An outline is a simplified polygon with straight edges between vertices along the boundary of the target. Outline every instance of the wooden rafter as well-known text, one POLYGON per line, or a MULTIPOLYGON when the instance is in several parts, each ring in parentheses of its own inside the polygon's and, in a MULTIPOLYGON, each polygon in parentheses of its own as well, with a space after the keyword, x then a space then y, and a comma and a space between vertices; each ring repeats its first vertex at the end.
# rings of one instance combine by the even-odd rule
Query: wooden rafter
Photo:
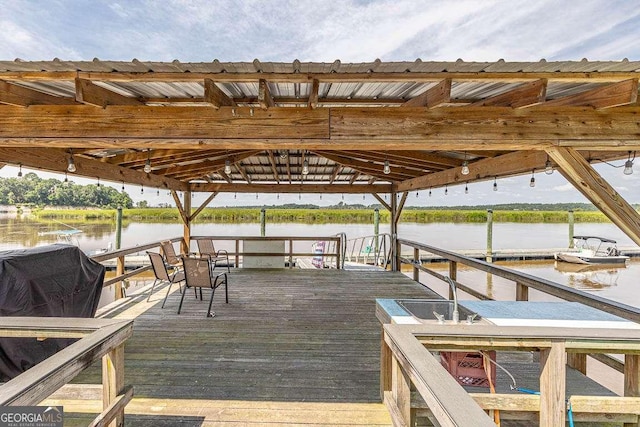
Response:
MULTIPOLYGON (((403 209, 407 199, 408 194, 409 193, 405 191, 403 193, 396 209, 395 218, 394 216, 393 221, 398 224, 403 209)), ((393 198, 396 195, 392 195, 393 198)))
POLYGON ((313 109, 317 108, 318 102, 319 82, 316 78, 312 82, 308 103, 309 108, 313 109))
POLYGON ((391 206, 381 197, 377 193, 373 193, 374 198, 376 198, 376 199, 386 210, 391 211, 391 206))
POLYGON ((242 150, 226 156, 194 163, 178 166, 169 167, 158 171, 157 172, 167 176, 179 176, 183 174, 187 174, 200 173, 201 176, 215 172, 218 173, 224 168, 226 159, 230 159, 232 163, 239 162, 260 152, 256 150, 242 150))
POLYGON ((48 94, 33 89, 3 81, 0 80, 0 104, 7 104, 22 107, 26 107, 32 105, 72 105, 77 103, 74 98, 61 97, 48 94))
POLYGON ((271 166, 275 181, 278 183, 280 182, 279 173, 278 175, 277 167, 273 152, 272 150, 267 150, 267 152, 269 160, 271 166))
POLYGON ((234 165, 235 167, 243 178, 248 184, 251 184, 252 183, 252 179, 250 177, 247 173, 243 166, 238 163, 237 163, 234 165))
POLYGON ((235 101, 226 94, 223 90, 218 87, 212 79, 206 78, 208 79, 204 79, 204 102, 210 104, 213 108, 218 109, 224 106, 236 106, 235 101))
MULTIPOLYGON (((430 170, 442 170, 448 168, 443 165, 421 160, 421 153, 413 151, 414 157, 403 155, 398 155, 392 151, 336 151, 336 153, 347 157, 351 157, 365 160, 378 161, 381 159, 388 159, 394 166, 401 166, 408 169, 419 170, 429 169, 430 170)), ((461 160, 451 158, 449 167, 457 166, 463 162, 461 160)))
POLYGON ((634 78, 616 83, 607 85, 568 96, 548 101, 544 105, 545 107, 552 106, 558 107, 563 106, 587 106, 599 109, 609 108, 619 106, 633 104, 637 103, 638 91, 638 79, 634 78))
POLYGON ((434 86, 428 89, 421 94, 405 102, 400 106, 405 107, 421 107, 432 108, 444 103, 450 102, 451 84, 452 82, 450 78, 446 78, 434 86))
POLYGON ((290 161, 290 157, 288 153, 287 152, 286 161, 286 167, 287 175, 289 183, 293 182, 292 181, 291 166, 290 161))
POLYGON ((343 166, 339 164, 336 164, 330 178, 329 182, 330 184, 334 182, 336 179, 338 175, 343 168, 343 166))
POLYGON ((318 155, 324 157, 335 162, 359 171, 368 175, 375 176, 383 180, 400 180, 418 176, 421 174, 405 170, 400 171, 399 168, 392 169, 391 173, 385 175, 383 172, 383 165, 370 162, 357 160, 339 155, 334 154, 333 152, 325 151, 317 151, 313 151, 318 155))
MULTIPOLYGON (((199 151, 187 150, 178 150, 154 149, 149 152, 150 158, 155 166, 163 166, 192 161, 218 157, 228 152, 228 150, 203 150, 199 151)), ((145 164, 147 157, 147 150, 128 153, 121 155, 103 158, 99 160, 109 163, 127 167, 137 167, 145 164)))
POLYGON ((109 105, 122 105, 137 106, 144 105, 142 102, 135 98, 125 96, 99 86, 91 81, 79 78, 75 78, 75 83, 76 101, 80 103, 87 104, 104 108, 109 105))
POLYGON ((640 214, 619 195, 616 190, 609 185, 606 180, 599 175, 584 158, 581 154, 571 148, 553 147, 546 152, 560 168, 562 175, 579 191, 594 204, 614 223, 637 244, 640 245, 640 214))
POLYGON ((353 185, 358 178, 359 178, 361 174, 359 171, 355 170, 354 171, 353 176, 351 177, 349 181, 349 185, 353 185))
POLYGON ((206 200, 202 203, 200 207, 190 215, 190 220, 193 221, 208 205, 219 193, 218 192, 214 192, 208 196, 206 200))
POLYGON ((264 110, 275 106, 273 98, 271 95, 267 81, 264 79, 259 79, 259 93, 258 100, 260 107, 264 110))
POLYGON ((524 83, 508 91, 476 102, 469 105, 470 107, 483 106, 496 106, 517 108, 539 104, 545 101, 547 85, 547 79, 541 79, 530 82, 524 83))
POLYGON ((172 189, 171 194, 175 203, 183 222, 183 224, 185 224, 189 223, 189 215, 185 210, 181 201, 176 191, 172 189))

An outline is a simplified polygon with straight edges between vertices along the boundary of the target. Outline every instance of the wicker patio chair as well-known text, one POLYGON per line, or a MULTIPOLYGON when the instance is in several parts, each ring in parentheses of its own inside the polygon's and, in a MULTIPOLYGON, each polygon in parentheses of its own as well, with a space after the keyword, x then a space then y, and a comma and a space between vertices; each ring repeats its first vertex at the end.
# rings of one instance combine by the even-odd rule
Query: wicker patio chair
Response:
MULTIPOLYGON (((218 287, 224 284, 225 292, 225 299, 228 304, 228 278, 227 273, 222 273, 214 275, 212 268, 212 261, 207 257, 202 257, 194 258, 182 256, 183 270, 185 274, 185 282, 186 288, 200 289, 200 297, 202 301, 202 288, 210 288, 212 292, 207 312, 207 317, 212 317, 216 315, 211 310, 215 291, 218 287)), ((180 314, 186 289, 182 296, 178 310, 178 314, 180 314)))

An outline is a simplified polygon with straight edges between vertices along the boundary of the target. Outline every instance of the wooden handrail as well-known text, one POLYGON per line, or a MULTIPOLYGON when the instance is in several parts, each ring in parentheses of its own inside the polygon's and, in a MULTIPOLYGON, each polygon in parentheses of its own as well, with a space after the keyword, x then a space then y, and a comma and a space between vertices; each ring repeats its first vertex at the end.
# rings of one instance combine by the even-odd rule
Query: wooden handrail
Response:
MULTIPOLYGON (((405 239, 397 239, 400 244, 439 255, 445 259, 483 271, 512 281, 524 287, 531 288, 567 301, 572 301, 581 303, 635 322, 640 324, 640 309, 635 307, 590 294, 558 283, 483 261, 461 255, 447 250, 405 239)), ((415 268, 424 267, 412 262, 415 268)))

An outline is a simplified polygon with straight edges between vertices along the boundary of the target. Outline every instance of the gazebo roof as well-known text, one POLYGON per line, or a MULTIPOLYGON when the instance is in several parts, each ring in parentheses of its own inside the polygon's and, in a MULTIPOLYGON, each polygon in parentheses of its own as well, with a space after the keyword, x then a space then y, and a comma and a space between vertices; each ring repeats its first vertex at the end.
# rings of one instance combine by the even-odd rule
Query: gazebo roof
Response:
POLYGON ((574 150, 589 162, 624 158, 638 146, 640 131, 637 106, 639 61, 487 62, 382 62, 378 60, 369 63, 265 62, 224 62, 190 63, 172 62, 60 61, 0 61, 0 138, 1 161, 63 172, 72 155, 80 175, 178 190, 250 192, 314 192, 373 193, 414 190, 526 173, 543 168, 553 150, 562 147, 574 150), (461 174, 464 161, 469 163, 470 174, 461 174), (152 172, 143 172, 148 160, 152 172))

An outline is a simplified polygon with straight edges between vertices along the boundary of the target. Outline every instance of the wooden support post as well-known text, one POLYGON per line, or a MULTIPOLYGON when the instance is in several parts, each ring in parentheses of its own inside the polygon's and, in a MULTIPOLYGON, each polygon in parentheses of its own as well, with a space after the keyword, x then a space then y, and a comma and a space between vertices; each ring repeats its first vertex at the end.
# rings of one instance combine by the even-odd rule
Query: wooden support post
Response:
POLYGON ((564 426, 566 417, 565 388, 566 390, 566 358, 565 345, 564 341, 552 341, 550 348, 542 349, 540 353, 540 364, 541 368, 540 381, 540 427, 551 427, 564 426))
MULTIPOLYGON (((124 256, 117 257, 116 272, 116 276, 120 276, 124 274, 125 270, 125 260, 124 256)), ((119 299, 124 297, 123 286, 123 282, 121 281, 116 283, 115 284, 114 289, 115 295, 115 299, 119 299)))
MULTIPOLYGON (((102 371, 103 393, 103 410, 107 409, 111 404, 124 389, 124 344, 121 344, 102 357, 102 371)), ((109 425, 109 427, 120 427, 124 425, 124 410, 122 410, 109 425)))
POLYGON ((413 274, 413 280, 419 283, 419 277, 420 269, 419 271, 418 266, 420 263, 420 251, 418 248, 414 248, 413 261, 414 259, 413 274))
POLYGON ((379 229, 380 215, 379 210, 377 207, 374 211, 374 255, 377 261, 377 259, 379 255, 378 253, 379 245, 379 229))
POLYGON ((587 374, 587 354, 583 353, 567 353, 567 365, 572 368, 575 369, 585 375, 587 374))
POLYGON ((574 247, 574 243, 573 239, 574 235, 574 211, 569 209, 568 213, 569 233, 569 248, 573 248, 574 247))
MULTIPOLYGON (((640 355, 633 355, 629 354, 625 355, 624 372, 624 396, 636 397, 640 395, 640 355)), ((640 427, 640 422, 636 423, 625 423, 624 427, 640 427)))
POLYGON ((526 285, 516 282, 516 301, 528 301, 529 293, 529 289, 526 285))
POLYGON ((394 356, 392 359, 392 396, 401 416, 405 426, 415 426, 416 422, 416 409, 411 409, 411 381, 408 374, 403 370, 400 364, 394 356))
MULTIPOLYGON (((453 261, 449 261, 449 276, 455 283, 457 279, 457 262, 453 261)), ((449 285, 448 298, 449 300, 453 300, 454 298, 453 290, 449 285)))
POLYGON ((392 252, 391 267, 392 271, 400 271, 400 246, 398 242, 397 235, 397 224, 396 220, 397 212, 397 194, 394 190, 391 194, 391 199, 390 224, 391 238, 392 252))
POLYGON ((342 236, 344 235, 339 235, 338 240, 336 243, 336 269, 341 269, 342 267, 341 263, 342 261, 341 253, 344 242, 343 243, 342 236))
POLYGON ((116 235, 115 248, 116 250, 121 248, 122 222, 122 207, 118 205, 117 209, 116 222, 116 235))
POLYGON ((381 342, 380 383, 380 395, 382 402, 384 402, 385 392, 392 390, 392 362, 393 356, 392 352, 390 348, 386 343, 384 339, 384 330, 382 330, 381 335, 381 342))
POLYGON ((493 262, 492 247, 493 223, 493 213, 492 209, 487 209, 487 231, 486 254, 486 262, 493 262))
POLYGON ((239 268, 239 262, 240 244, 240 240, 236 240, 235 243, 235 264, 234 266, 235 268, 239 268))
POLYGON ((192 219, 191 217, 192 193, 189 191, 185 191, 184 196, 183 208, 185 215, 185 220, 183 226, 183 239, 181 243, 181 252, 186 255, 190 252, 191 230, 191 223, 192 219))
POLYGON ((260 227, 261 237, 265 237, 266 233, 266 212, 265 208, 262 208, 260 212, 260 227))
POLYGON ((293 240, 289 240, 289 268, 292 269, 293 267, 293 240))

